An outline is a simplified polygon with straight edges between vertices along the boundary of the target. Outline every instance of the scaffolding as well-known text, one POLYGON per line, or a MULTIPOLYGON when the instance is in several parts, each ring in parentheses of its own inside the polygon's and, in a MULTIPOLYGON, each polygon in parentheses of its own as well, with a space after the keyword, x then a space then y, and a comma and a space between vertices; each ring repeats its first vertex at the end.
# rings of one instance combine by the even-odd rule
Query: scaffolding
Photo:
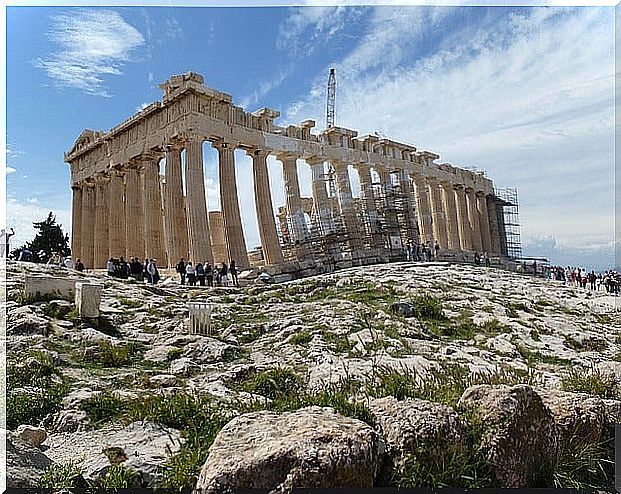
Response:
POLYGON ((518 192, 516 188, 507 187, 495 189, 495 196, 501 200, 496 203, 500 205, 498 213, 500 229, 501 229, 500 235, 503 251, 509 258, 518 259, 522 258, 522 253, 520 233, 518 192))

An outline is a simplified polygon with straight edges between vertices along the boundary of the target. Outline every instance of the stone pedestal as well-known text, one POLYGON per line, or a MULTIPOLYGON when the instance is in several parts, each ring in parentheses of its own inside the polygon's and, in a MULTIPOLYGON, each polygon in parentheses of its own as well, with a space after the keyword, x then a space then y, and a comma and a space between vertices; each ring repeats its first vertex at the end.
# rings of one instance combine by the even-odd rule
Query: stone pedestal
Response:
POLYGON ((77 282, 75 285, 75 301, 77 312, 81 318, 98 318, 100 313, 99 312, 102 290, 103 289, 102 285, 89 283, 77 282))
POLYGON ((29 301, 53 297, 68 300, 73 300, 75 292, 75 281, 67 278, 58 278, 47 276, 36 276, 26 275, 24 289, 24 299, 29 301))

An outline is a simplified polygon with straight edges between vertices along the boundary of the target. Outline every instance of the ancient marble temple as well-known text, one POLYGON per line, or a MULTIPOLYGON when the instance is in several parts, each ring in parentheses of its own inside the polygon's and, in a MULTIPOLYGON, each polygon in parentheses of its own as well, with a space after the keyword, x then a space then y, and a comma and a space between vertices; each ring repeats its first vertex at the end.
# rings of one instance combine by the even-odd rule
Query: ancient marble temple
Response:
POLYGON ((108 132, 84 130, 64 159, 71 166, 72 208, 72 249, 74 258, 80 257, 87 268, 104 268, 109 257, 157 258, 159 266, 174 266, 180 257, 197 262, 228 262, 233 259, 241 269, 253 265, 286 266, 297 271, 324 265, 343 266, 367 264, 403 258, 406 245, 416 242, 433 246, 437 240, 443 255, 458 256, 476 251, 498 256, 507 254, 501 200, 494 195, 493 182, 480 173, 437 162, 439 155, 374 135, 359 137, 356 131, 335 126, 313 134, 314 121, 310 120, 283 128, 274 123, 280 112, 266 108, 250 113, 232 103, 232 96, 205 86, 202 75, 189 73, 175 76, 159 86, 164 92, 162 100, 151 104, 108 132), (234 150, 241 149, 252 158, 254 194, 261 247, 249 256, 240 214, 234 150), (208 212, 204 179, 203 146, 205 140, 217 149, 221 210, 208 212), (282 163, 286 202, 275 216, 267 164, 269 154, 282 163), (298 166, 310 166, 312 178, 312 197, 301 197, 298 166), (355 172, 360 189, 358 197, 353 194, 352 177, 355 172))

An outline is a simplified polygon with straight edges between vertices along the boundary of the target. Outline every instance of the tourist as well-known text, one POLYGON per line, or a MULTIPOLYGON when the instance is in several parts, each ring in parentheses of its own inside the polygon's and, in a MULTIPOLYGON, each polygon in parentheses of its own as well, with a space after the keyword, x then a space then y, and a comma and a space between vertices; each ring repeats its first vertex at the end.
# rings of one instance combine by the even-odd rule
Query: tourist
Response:
POLYGON ((187 265, 186 266, 186 272, 189 286, 195 286, 196 284, 196 271, 191 261, 188 261, 187 265))
POLYGON ((111 258, 107 261, 106 266, 108 276, 113 277, 115 276, 115 263, 113 258, 111 258))
POLYGON ((14 228, 10 228, 11 232, 9 235, 4 228, 0 232, 0 257, 8 257, 10 250, 10 243, 9 239, 15 234, 14 228))
POLYGON ((201 262, 196 265, 196 276, 198 280, 200 286, 205 286, 205 270, 201 262))
POLYGON ((31 262, 33 257, 32 251, 28 249, 22 249, 19 254, 18 261, 31 262))
POLYGON ((84 271, 85 269, 85 267, 80 258, 79 257, 76 261, 75 269, 80 272, 84 271))
POLYGON ((238 282, 237 271, 236 267, 235 260, 231 260, 229 271, 230 275, 231 275, 231 279, 234 285, 238 287, 239 286, 238 282))
POLYGON ((437 260, 438 260, 439 250, 440 252, 440 246, 437 240, 435 240, 434 247, 434 259, 437 260))
POLYGON ((227 264, 223 262, 220 269, 219 273, 220 283, 221 286, 228 286, 228 268, 227 264))
POLYGON ((148 271, 148 265, 150 261, 148 258, 145 258, 143 268, 143 278, 146 282, 150 283, 152 282, 148 271))
POLYGON ((221 279, 220 270, 215 266, 214 265, 213 272, 213 276, 215 284, 215 286, 221 286, 221 279))
POLYGON ((407 241, 406 248, 407 261, 413 261, 413 247, 412 240, 410 239, 407 241))
POLYGON ((484 257, 483 255, 484 262, 486 267, 491 267, 491 261, 488 252, 484 252, 484 257))
POLYGON ((127 279, 129 275, 129 268, 127 262, 125 261, 123 256, 121 256, 119 260, 118 267, 118 269, 119 277, 123 279, 127 279))
POLYGON ((214 271, 209 262, 205 262, 204 269, 206 277, 207 286, 212 287, 213 287, 214 279, 214 271))
POLYGON ((139 259, 136 257, 131 259, 130 266, 130 272, 132 277, 137 281, 143 281, 143 274, 144 268, 142 264, 139 259))
POLYGON ((149 282, 153 284, 157 284, 159 280, 159 272, 158 272, 155 259, 150 259, 150 260, 147 266, 147 270, 149 277, 149 282))
POLYGON ((186 270, 186 265, 183 257, 182 257, 176 266, 176 272, 179 273, 180 277, 180 283, 181 285, 185 285, 186 270))
POLYGON ((272 281, 272 277, 265 271, 264 267, 261 272, 257 278, 257 282, 261 282, 265 284, 267 284, 271 282, 272 281))
POLYGON ((481 260, 480 256, 478 252, 475 252, 474 257, 474 261, 475 265, 480 265, 481 261, 481 260))
POLYGON ((65 258, 64 263, 63 263, 65 268, 69 269, 73 269, 74 267, 73 261, 71 257, 72 256, 69 256, 65 258))

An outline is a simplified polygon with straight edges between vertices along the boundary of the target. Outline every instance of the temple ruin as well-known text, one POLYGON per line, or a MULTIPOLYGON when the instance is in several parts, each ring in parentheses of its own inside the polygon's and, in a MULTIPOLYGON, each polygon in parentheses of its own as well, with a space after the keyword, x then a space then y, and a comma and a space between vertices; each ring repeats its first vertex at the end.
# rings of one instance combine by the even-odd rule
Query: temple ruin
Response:
POLYGON ((404 258, 404 247, 410 242, 439 243, 444 258, 460 257, 476 251, 499 257, 507 256, 503 216, 504 201, 495 195, 492 181, 479 172, 462 169, 446 163, 436 163, 440 155, 413 146, 372 135, 358 137, 357 131, 335 126, 313 134, 314 121, 310 120, 284 128, 274 123, 280 112, 266 107, 251 113, 232 103, 232 96, 205 86, 203 77, 195 73, 174 76, 159 86, 164 92, 162 100, 151 104, 108 132, 84 130, 64 159, 71 167, 72 207, 72 252, 89 268, 104 268, 109 257, 156 258, 159 266, 174 266, 180 257, 197 262, 228 262, 233 259, 240 268, 261 264, 292 272, 377 263, 404 258), (261 245, 257 251, 248 253, 240 214, 234 150, 243 149, 252 159, 256 213, 261 245), (217 151, 221 210, 208 212, 203 169, 203 143, 207 140, 217 151), (286 203, 274 214, 267 163, 270 154, 282 163, 286 203), (312 198, 301 197, 298 170, 303 159, 312 171, 312 198), (360 197, 353 196, 350 173, 358 173, 360 197), (160 175, 160 160, 165 159, 164 176, 160 175))

